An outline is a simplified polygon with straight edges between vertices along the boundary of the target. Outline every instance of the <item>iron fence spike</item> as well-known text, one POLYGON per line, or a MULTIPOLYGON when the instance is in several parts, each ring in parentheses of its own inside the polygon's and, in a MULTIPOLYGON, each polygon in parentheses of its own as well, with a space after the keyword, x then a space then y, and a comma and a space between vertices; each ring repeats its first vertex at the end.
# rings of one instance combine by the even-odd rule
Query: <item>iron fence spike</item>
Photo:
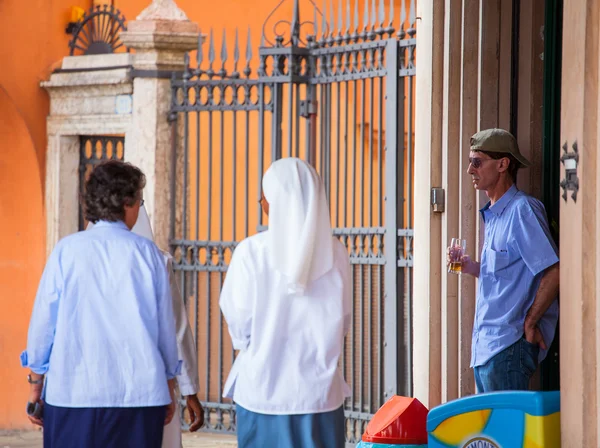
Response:
POLYGON ((318 38, 319 28, 318 22, 318 18, 317 13, 318 9, 315 3, 313 3, 314 8, 313 9, 313 16, 314 14, 313 22, 314 34, 315 42, 318 38))
POLYGON ((401 0, 400 19, 400 25, 403 29, 404 26, 404 22, 406 21, 406 15, 405 0, 401 0))
POLYGON ((221 71, 225 73, 225 66, 226 62, 228 59, 228 55, 226 39, 226 32, 224 28, 223 30, 223 35, 221 45, 221 51, 220 55, 222 64, 222 68, 221 71))
POLYGON ((201 30, 200 29, 198 37, 197 52, 197 69, 200 70, 203 60, 203 49, 202 47, 203 43, 203 39, 201 30))
POLYGON ((359 26, 359 13, 358 0, 355 0, 354 7, 354 34, 356 35, 358 34, 359 26))
POLYGON ((384 0, 379 0, 379 28, 383 28, 384 27, 385 19, 385 7, 384 0))
POLYGON ((376 0, 371 0, 371 18, 370 16, 371 22, 371 28, 374 29, 375 29, 375 27, 377 19, 377 15, 376 0))
POLYGON ((328 31, 327 16, 327 0, 323 0, 322 21, 322 39, 325 40, 329 30, 328 31))
POLYGON ((236 27, 235 30, 235 34, 234 51, 233 55, 234 61, 234 65, 235 63, 236 67, 239 60, 240 55, 239 48, 239 34, 238 27, 236 27))
POLYGON ((293 15, 291 25, 291 41, 292 45, 298 45, 300 41, 300 13, 298 0, 294 0, 293 15))
POLYGON ((339 36, 343 36, 343 11, 342 4, 343 0, 338 0, 338 32, 339 36))
POLYGON ((351 5, 350 0, 346 0, 346 36, 350 37, 351 31, 351 5))
POLYGON ((214 35, 213 30, 211 27, 210 34, 210 38, 209 47, 208 58, 211 65, 211 67, 214 61, 215 57, 214 40, 214 35))
POLYGON ((251 30, 248 26, 247 37, 246 58, 246 62, 248 66, 249 66, 253 56, 253 53, 251 41, 251 30))

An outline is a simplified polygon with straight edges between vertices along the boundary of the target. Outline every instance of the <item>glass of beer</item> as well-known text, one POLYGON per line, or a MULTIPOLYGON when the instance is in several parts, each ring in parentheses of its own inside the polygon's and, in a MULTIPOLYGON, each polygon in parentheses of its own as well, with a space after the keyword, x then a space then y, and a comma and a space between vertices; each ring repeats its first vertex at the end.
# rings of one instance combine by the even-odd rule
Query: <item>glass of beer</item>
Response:
POLYGON ((449 261, 448 272, 458 274, 462 272, 462 257, 464 256, 466 249, 466 240, 458 238, 452 238, 448 253, 449 257, 449 261))

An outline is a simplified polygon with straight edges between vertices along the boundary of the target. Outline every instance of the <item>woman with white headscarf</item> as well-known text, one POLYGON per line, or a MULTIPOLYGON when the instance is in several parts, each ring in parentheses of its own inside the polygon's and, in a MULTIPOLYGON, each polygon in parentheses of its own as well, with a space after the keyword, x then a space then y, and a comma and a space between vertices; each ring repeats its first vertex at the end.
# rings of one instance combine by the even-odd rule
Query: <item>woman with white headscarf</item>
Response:
MULTIPOLYGON (((197 355, 196 347, 192 332, 188 321, 186 309, 172 269, 172 256, 167 252, 161 250, 167 267, 169 278, 177 338, 178 355, 182 362, 181 372, 177 377, 177 383, 180 394, 184 396, 191 421, 189 430, 192 432, 198 430, 204 423, 204 411, 198 399, 197 394, 199 387, 197 355)), ((178 399, 177 401, 174 418, 164 427, 162 448, 182 448, 181 415, 178 399)), ((131 232, 148 239, 154 241, 150 220, 144 205, 140 206, 139 214, 131 232)), ((95 226, 90 222, 85 230, 90 230, 95 226)))
POLYGON ((229 267, 220 297, 220 306, 227 322, 234 347, 239 353, 225 386, 224 396, 233 398, 236 403, 238 444, 240 448, 342 448, 345 444, 343 403, 350 391, 338 367, 346 333, 350 326, 352 286, 350 265, 347 251, 341 243, 333 238, 323 183, 314 169, 304 161, 293 157, 274 162, 264 176, 262 206, 269 219, 269 230, 244 240, 236 248, 229 267))

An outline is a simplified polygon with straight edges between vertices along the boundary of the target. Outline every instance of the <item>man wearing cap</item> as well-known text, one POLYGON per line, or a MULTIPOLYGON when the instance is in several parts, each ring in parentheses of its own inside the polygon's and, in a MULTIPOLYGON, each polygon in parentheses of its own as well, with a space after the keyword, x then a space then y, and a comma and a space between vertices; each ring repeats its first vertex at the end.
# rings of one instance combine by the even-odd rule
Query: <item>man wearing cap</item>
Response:
POLYGON ((543 360, 554 337, 558 316, 559 264, 558 252, 550 233, 544 206, 540 201, 517 189, 516 182, 518 168, 531 165, 521 154, 515 139, 508 131, 500 129, 487 129, 474 134, 471 139, 468 171, 475 189, 485 191, 490 200, 480 211, 485 228, 485 238, 479 263, 464 256, 462 272, 479 278, 472 342, 471 366, 474 370, 476 384, 479 393, 503 390, 528 390, 529 381, 539 363, 543 360))

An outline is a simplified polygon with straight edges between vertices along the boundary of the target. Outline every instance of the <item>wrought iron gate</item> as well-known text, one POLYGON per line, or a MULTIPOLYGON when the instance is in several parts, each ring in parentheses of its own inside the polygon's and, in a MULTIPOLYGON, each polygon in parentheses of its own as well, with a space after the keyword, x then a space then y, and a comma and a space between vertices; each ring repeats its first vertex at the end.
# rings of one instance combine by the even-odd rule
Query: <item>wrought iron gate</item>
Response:
POLYGON ((415 57, 415 0, 399 1, 365 0, 361 19, 357 3, 340 0, 335 11, 332 3, 321 10, 310 0, 312 21, 302 21, 299 0, 295 0, 290 21, 276 19, 277 8, 264 23, 256 73, 250 31, 243 49, 236 29, 233 48, 227 45, 224 33, 217 59, 216 41, 211 30, 206 51, 201 43, 196 54, 186 56, 188 68, 182 77, 173 77, 171 114, 176 162, 173 205, 174 222, 171 243, 198 348, 201 382, 200 397, 206 407, 206 431, 235 432, 235 405, 221 397, 222 387, 235 356, 218 304, 219 291, 232 253, 238 241, 264 228, 266 220, 258 203, 262 174, 274 159, 296 155, 314 164, 326 183, 335 235, 346 245, 354 271, 354 308, 352 328, 346 339, 341 367, 353 393, 345 402, 348 442, 357 442, 367 421, 391 394, 411 394, 411 359, 412 183, 413 125, 415 57))

